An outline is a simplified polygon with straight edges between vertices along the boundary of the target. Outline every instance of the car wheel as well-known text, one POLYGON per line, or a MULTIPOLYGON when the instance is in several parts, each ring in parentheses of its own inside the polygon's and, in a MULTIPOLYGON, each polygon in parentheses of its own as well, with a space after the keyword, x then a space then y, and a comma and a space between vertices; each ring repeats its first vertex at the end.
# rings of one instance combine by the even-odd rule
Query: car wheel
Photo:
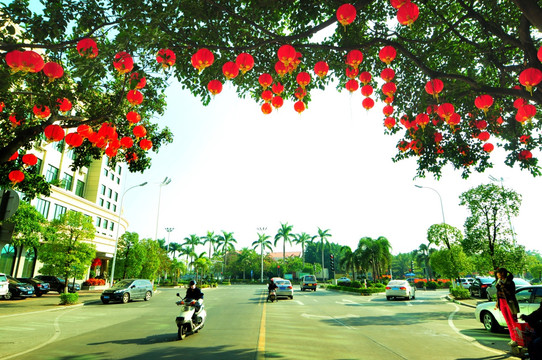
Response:
POLYGON ((301 291, 305 291, 305 289, 303 288, 301 288, 301 291))
POLYGON ((484 311, 482 315, 481 314, 483 324, 486 329, 487 330, 491 332, 497 332, 499 331, 501 327, 500 326, 497 322, 492 314, 488 311, 484 311))
POLYGON ((126 304, 127 303, 129 302, 130 298, 130 297, 129 293, 124 293, 122 297, 122 303, 126 304))
POLYGON ((390 296, 386 296, 386 298, 389 302, 390 301, 392 297, 390 296))
POLYGON ((43 294, 44 293, 38 292, 35 293, 36 297, 41 297, 43 294))
POLYGON ((145 301, 149 301, 151 299, 152 295, 150 291, 147 291, 144 298, 145 301))
POLYGON ((288 297, 293 300, 293 295, 291 296, 288 297))
POLYGON ((109 300, 102 299, 102 303, 104 304, 108 304, 109 302, 109 300))
POLYGON ((9 291, 4 295, 4 299, 6 300, 10 300, 13 299, 13 293, 12 295, 11 291, 9 291))

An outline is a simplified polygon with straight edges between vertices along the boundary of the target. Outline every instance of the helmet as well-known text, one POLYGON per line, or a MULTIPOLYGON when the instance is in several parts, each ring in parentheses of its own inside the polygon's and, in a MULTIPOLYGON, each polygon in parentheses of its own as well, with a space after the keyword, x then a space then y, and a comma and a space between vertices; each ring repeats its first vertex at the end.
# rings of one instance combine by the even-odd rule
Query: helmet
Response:
POLYGON ((193 280, 192 279, 189 283, 189 287, 190 286, 196 285, 196 282, 193 280))

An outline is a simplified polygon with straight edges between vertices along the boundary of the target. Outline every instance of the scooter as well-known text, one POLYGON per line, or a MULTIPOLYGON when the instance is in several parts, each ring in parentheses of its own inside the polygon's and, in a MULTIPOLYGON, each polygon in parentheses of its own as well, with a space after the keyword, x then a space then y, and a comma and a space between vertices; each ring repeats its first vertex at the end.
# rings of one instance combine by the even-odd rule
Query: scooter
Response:
POLYGON ((270 302, 275 302, 273 301, 277 300, 276 293, 276 289, 270 290, 267 298, 267 302, 272 301, 270 302))
MULTIPOLYGON (((206 313, 203 303, 203 299, 196 300, 192 299, 186 299, 186 298, 176 302, 177 305, 182 306, 180 314, 176 318, 176 322, 178 329, 178 339, 182 340, 189 334, 197 333, 205 325, 206 313), (199 310, 195 310, 198 308, 199 306, 199 310)), ((177 297, 181 297, 179 293, 177 293, 177 297)))

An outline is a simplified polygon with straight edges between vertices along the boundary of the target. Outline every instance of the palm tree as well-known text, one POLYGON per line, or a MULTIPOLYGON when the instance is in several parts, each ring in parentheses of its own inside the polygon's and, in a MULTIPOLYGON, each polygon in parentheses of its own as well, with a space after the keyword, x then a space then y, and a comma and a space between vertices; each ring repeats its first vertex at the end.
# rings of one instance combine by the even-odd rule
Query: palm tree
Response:
MULTIPOLYGON (((274 244, 274 246, 277 246, 277 243, 281 240, 279 239, 283 239, 283 256, 282 260, 284 265, 286 258, 285 253, 285 248, 287 241, 290 245, 291 243, 291 237, 294 235, 291 232, 293 228, 293 225, 288 225, 287 223, 283 224, 281 222, 281 227, 278 231, 274 238, 275 239, 274 244)), ((283 267, 283 273, 284 271, 284 266, 283 267)))
POLYGON ((391 260, 391 254, 390 252, 391 246, 388 240, 384 237, 381 236, 375 240, 369 237, 364 237, 360 239, 358 246, 361 263, 368 268, 370 267, 372 272, 373 280, 376 280, 381 277, 381 273, 389 267, 391 260))
POLYGON ((208 251, 209 256, 207 257, 212 258, 212 251, 214 248, 214 246, 218 239, 218 235, 215 235, 213 231, 207 231, 207 233, 205 236, 201 237, 202 243, 205 244, 209 243, 209 253, 208 251))
POLYGON ((303 269, 305 265, 305 243, 314 239, 315 237, 316 236, 311 236, 308 234, 304 232, 300 233, 302 234, 295 234, 294 237, 294 243, 299 244, 301 244, 302 248, 302 257, 303 269))
POLYGON ((423 244, 420 244, 418 249, 414 250, 414 254, 416 258, 418 264, 423 264, 425 271, 426 279, 429 280, 433 278, 432 270, 429 261, 430 256, 429 256, 432 249, 430 249, 428 245, 421 243, 423 244))
MULTIPOLYGON (((195 235, 196 234, 192 234, 187 237, 184 238, 185 242, 183 245, 187 245, 189 246, 191 250, 191 254, 195 253, 195 247, 201 243, 199 236, 195 235)), ((191 261, 193 261, 193 255, 191 255, 191 261)))
POLYGON ((341 251, 342 255, 340 260, 339 263, 340 266, 345 268, 347 273, 348 273, 348 269, 352 271, 352 279, 356 281, 356 265, 357 261, 356 256, 357 255, 355 251, 353 252, 349 246, 342 246, 341 251))
POLYGON ((180 252, 182 245, 178 243, 174 242, 169 244, 169 252, 173 254, 173 258, 176 258, 176 253, 179 252, 180 252))
POLYGON ((272 242, 268 240, 270 236, 263 233, 258 233, 258 235, 259 239, 253 242, 252 245, 256 250, 259 245, 261 252, 261 282, 263 282, 264 281, 263 276, 263 267, 264 261, 263 263, 264 255, 263 257, 264 249, 266 248, 270 250, 272 250, 272 245, 271 247, 272 242))
POLYGON ((200 254, 199 255, 195 254, 193 259, 190 264, 195 270, 196 272, 196 282, 198 282, 198 276, 200 269, 202 275, 210 268, 211 264, 210 260, 205 256, 206 252, 204 252, 200 254))
POLYGON ((236 239, 233 238, 233 232, 227 232, 223 230, 222 231, 223 234, 218 236, 218 241, 221 248, 223 252, 224 258, 224 268, 226 267, 227 255, 228 251, 235 250, 234 243, 237 243, 236 239))
POLYGON ((325 282, 324 265, 324 251, 325 243, 329 243, 327 239, 327 238, 333 236, 329 233, 330 229, 322 230, 318 227, 318 233, 317 237, 320 238, 321 242, 322 262, 322 275, 325 282))

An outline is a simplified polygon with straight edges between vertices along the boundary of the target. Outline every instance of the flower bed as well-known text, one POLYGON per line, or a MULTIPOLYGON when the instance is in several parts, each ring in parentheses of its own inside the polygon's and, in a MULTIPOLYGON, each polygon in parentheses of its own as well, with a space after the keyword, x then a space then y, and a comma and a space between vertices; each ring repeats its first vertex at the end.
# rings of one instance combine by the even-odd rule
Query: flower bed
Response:
POLYGON ((102 286, 106 284, 105 280, 103 279, 101 279, 91 278, 87 280, 81 285, 86 286, 102 286))

